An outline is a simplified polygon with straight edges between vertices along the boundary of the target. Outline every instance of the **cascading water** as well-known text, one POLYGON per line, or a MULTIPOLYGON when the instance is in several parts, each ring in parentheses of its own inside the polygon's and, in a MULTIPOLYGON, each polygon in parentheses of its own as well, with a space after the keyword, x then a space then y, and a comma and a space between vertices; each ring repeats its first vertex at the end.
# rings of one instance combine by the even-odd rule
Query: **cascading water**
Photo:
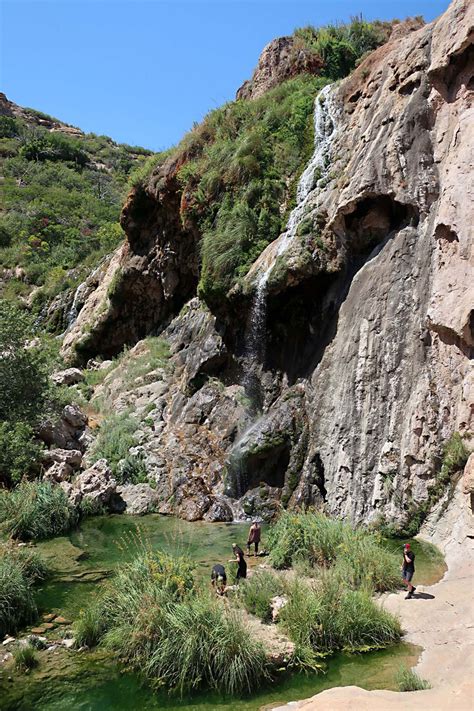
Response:
MULTIPOLYGON (((297 233, 298 226, 307 214, 310 201, 312 210, 318 207, 318 194, 325 183, 329 172, 331 148, 337 129, 338 108, 334 96, 334 85, 328 85, 320 91, 315 100, 314 111, 314 151, 310 161, 301 176, 297 187, 296 204, 289 217, 285 232, 280 236, 278 245, 269 264, 260 272, 256 281, 254 296, 248 319, 245 340, 245 375, 242 382, 250 402, 250 413, 253 419, 259 408, 259 390, 258 367, 265 360, 267 301, 267 284, 277 258, 288 250, 297 233)), ((240 497, 246 490, 246 476, 242 466, 242 452, 249 437, 259 423, 254 421, 240 433, 235 443, 231 457, 235 480, 235 491, 240 497)))
POLYGON ((287 251, 296 234, 299 225, 307 213, 309 198, 313 201, 316 192, 316 200, 329 172, 331 147, 336 133, 338 109, 334 96, 335 85, 331 84, 323 88, 316 97, 314 109, 314 151, 311 159, 301 176, 297 187, 296 206, 290 214, 285 231, 281 236, 275 255, 270 264, 261 272, 257 284, 256 292, 266 285, 275 263, 277 257, 287 251))
POLYGON ((246 333, 245 351, 247 370, 244 382, 246 389, 251 380, 256 364, 264 359, 265 351, 266 295, 268 280, 278 256, 287 251, 296 234, 299 225, 307 213, 309 198, 312 202, 316 194, 316 198, 329 172, 331 146, 336 132, 338 108, 334 98, 334 85, 328 85, 322 89, 316 97, 314 109, 314 151, 311 159, 301 176, 297 187, 296 206, 290 214, 285 231, 280 237, 277 249, 269 265, 261 271, 256 282, 253 304, 250 311, 246 333))

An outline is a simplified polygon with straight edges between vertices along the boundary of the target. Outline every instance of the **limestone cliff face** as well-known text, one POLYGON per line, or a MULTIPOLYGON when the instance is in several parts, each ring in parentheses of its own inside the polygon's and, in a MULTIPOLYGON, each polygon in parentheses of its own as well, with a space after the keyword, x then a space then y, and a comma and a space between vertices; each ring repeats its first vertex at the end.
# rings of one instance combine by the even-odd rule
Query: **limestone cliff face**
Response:
MULTIPOLYGON (((467 0, 454 0, 444 15, 430 25, 407 24, 365 60, 352 75, 330 90, 334 108, 334 133, 324 172, 308 192, 293 238, 283 235, 263 252, 253 266, 232 308, 245 312, 266 270, 265 307, 258 336, 265 345, 250 352, 241 320, 211 314, 195 299, 186 315, 175 316, 185 301, 194 295, 199 273, 199 237, 178 219, 180 194, 173 182, 177 166, 165 165, 155 179, 154 189, 140 196, 132 195, 125 208, 123 222, 129 240, 119 258, 123 292, 116 303, 111 289, 100 313, 86 304, 75 328, 89 337, 89 353, 112 353, 172 321, 162 335, 172 341, 180 367, 165 375, 166 392, 160 392, 159 426, 144 435, 143 445, 148 454, 160 452, 155 476, 162 484, 163 509, 198 518, 226 502, 238 512, 272 514, 279 504, 324 503, 329 512, 367 521, 380 514, 391 520, 403 521, 411 508, 424 500, 439 468, 442 445, 455 430, 467 435, 472 429, 474 408, 474 315, 473 188, 472 179, 474 68, 474 6, 467 0), (254 397, 254 408, 244 405, 248 396, 254 397)), ((70 352, 78 337, 74 333, 66 344, 70 352)), ((255 307, 247 320, 255 319, 255 307)))

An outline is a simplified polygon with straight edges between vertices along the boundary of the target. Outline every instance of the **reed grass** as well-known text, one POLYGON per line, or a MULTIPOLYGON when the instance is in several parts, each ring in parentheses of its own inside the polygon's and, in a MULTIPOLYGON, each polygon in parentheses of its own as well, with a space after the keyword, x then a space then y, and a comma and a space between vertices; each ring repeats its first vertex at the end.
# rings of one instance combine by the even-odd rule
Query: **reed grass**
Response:
POLYGON ((246 610, 250 613, 260 618, 262 622, 266 623, 271 622, 272 618, 271 599, 276 596, 282 594, 285 590, 285 586, 281 577, 270 571, 259 571, 246 580, 241 582, 239 586, 239 596, 246 610))
POLYGON ((319 512, 305 511, 296 513, 284 511, 268 533, 268 543, 271 551, 270 561, 276 569, 288 568, 294 565, 304 565, 307 573, 314 574, 321 568, 336 568, 340 578, 346 581, 348 587, 355 589, 362 588, 379 592, 396 589, 400 583, 399 562, 397 556, 383 546, 380 535, 363 529, 355 529, 349 524, 336 519, 332 519, 319 512))
POLYGON ((206 592, 195 588, 192 571, 193 567, 188 559, 142 550, 135 560, 126 566, 106 585, 102 594, 96 602, 81 614, 75 628, 76 643, 91 646, 99 642, 107 648, 115 651, 128 666, 144 676, 154 686, 162 686, 180 693, 200 688, 211 688, 230 695, 253 690, 267 674, 267 662, 263 646, 252 638, 235 613, 206 592))
POLYGON ((76 525, 78 519, 77 514, 62 489, 47 482, 36 481, 32 482, 25 481, 20 483, 16 488, 9 492, 5 492, 0 495, 0 523, 2 530, 13 538, 25 541, 43 539, 62 534, 68 531, 76 525))
POLYGON ((400 667, 396 677, 396 680, 399 691, 404 692, 416 691, 430 689, 431 685, 427 681, 423 679, 414 671, 405 667, 400 667))
POLYGON ((37 615, 37 609, 34 598, 32 586, 35 582, 45 578, 47 574, 47 567, 39 556, 34 551, 22 551, 8 545, 0 546, 0 640, 6 634, 13 634, 22 626, 34 620, 37 615))

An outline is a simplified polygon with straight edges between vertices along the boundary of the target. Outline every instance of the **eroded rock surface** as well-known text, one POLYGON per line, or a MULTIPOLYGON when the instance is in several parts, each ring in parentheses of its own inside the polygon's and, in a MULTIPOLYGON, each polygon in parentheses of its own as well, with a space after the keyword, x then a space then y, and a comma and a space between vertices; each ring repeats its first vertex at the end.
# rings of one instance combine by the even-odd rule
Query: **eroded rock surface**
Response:
MULTIPOLYGON (((170 361, 138 383, 125 385, 119 368, 112 371, 95 395, 106 392, 115 411, 131 407, 141 419, 138 444, 158 493, 161 513, 176 512, 189 519, 237 514, 272 516, 280 505, 323 504, 329 512, 367 522, 383 515, 388 521, 405 522, 411 510, 425 501, 439 471, 443 445, 455 431, 467 436, 472 430, 474 406, 474 310, 473 195, 472 178, 474 65, 473 50, 474 5, 466 0, 454 0, 444 15, 432 24, 404 23, 384 45, 366 57, 354 73, 332 90, 334 132, 323 177, 314 176, 300 222, 291 241, 284 234, 259 256, 242 285, 212 314, 195 296, 199 272, 199 233, 179 219, 182 195, 176 177, 180 166, 170 160, 154 173, 148 186, 131 193, 122 216, 128 242, 114 257, 98 288, 89 296, 63 347, 66 354, 109 356, 157 331, 170 345, 170 361), (265 309, 252 310, 250 298, 263 271, 270 269, 265 291, 265 309), (247 332, 257 314, 263 320, 257 332, 265 347, 249 352, 247 332)), ((265 50, 262 67, 245 90, 255 95, 285 67, 285 47, 274 45, 265 50)), ((132 357, 146 347, 145 341, 132 348, 132 357)))

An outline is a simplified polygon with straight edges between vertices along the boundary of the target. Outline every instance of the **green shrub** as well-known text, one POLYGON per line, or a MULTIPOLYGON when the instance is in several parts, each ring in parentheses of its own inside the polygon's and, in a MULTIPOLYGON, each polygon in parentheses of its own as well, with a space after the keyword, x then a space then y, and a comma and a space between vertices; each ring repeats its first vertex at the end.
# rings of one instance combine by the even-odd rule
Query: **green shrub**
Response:
POLYGON ((14 663, 17 670, 22 671, 30 670, 38 666, 39 661, 36 649, 30 643, 16 646, 13 652, 14 663))
POLYGON ((400 667, 396 679, 397 685, 400 692, 404 692, 424 690, 431 688, 431 685, 427 681, 423 679, 414 671, 405 667, 400 667))
POLYGON ((259 571, 239 585, 239 594, 245 608, 248 612, 257 616, 265 623, 271 622, 272 618, 272 612, 270 604, 271 599, 275 596, 280 595, 284 592, 284 585, 282 579, 274 573, 269 571, 259 571))
POLYGON ((9 633, 13 633, 23 625, 34 620, 37 614, 37 610, 32 589, 33 583, 45 578, 47 574, 47 567, 39 556, 33 551, 26 551, 3 545, 0 549, 0 638, 9 633))
POLYGON ((125 458, 121 460, 119 466, 117 466, 115 474, 117 481, 121 484, 132 484, 147 483, 148 479, 147 468, 144 460, 142 456, 128 454, 125 458))
POLYGON ((38 461, 41 450, 39 443, 33 438, 33 429, 28 423, 22 422, 0 422, 0 450, 2 453, 2 457, 0 461, 0 480, 8 484, 14 484, 20 481, 22 477, 30 472, 38 461))
POLYGON ((58 486, 53 486, 48 482, 37 482, 23 482, 10 492, 5 492, 0 495, 0 522, 2 530, 14 538, 22 540, 38 540, 65 533, 77 524, 77 514, 69 502, 63 490, 58 486))
POLYGON ((135 433, 139 425, 138 421, 128 412, 117 414, 113 414, 103 420, 101 424, 98 436, 94 443, 91 453, 94 461, 102 458, 106 459, 114 474, 117 472, 117 466, 120 460, 127 458, 129 455, 129 449, 136 444, 135 433))

